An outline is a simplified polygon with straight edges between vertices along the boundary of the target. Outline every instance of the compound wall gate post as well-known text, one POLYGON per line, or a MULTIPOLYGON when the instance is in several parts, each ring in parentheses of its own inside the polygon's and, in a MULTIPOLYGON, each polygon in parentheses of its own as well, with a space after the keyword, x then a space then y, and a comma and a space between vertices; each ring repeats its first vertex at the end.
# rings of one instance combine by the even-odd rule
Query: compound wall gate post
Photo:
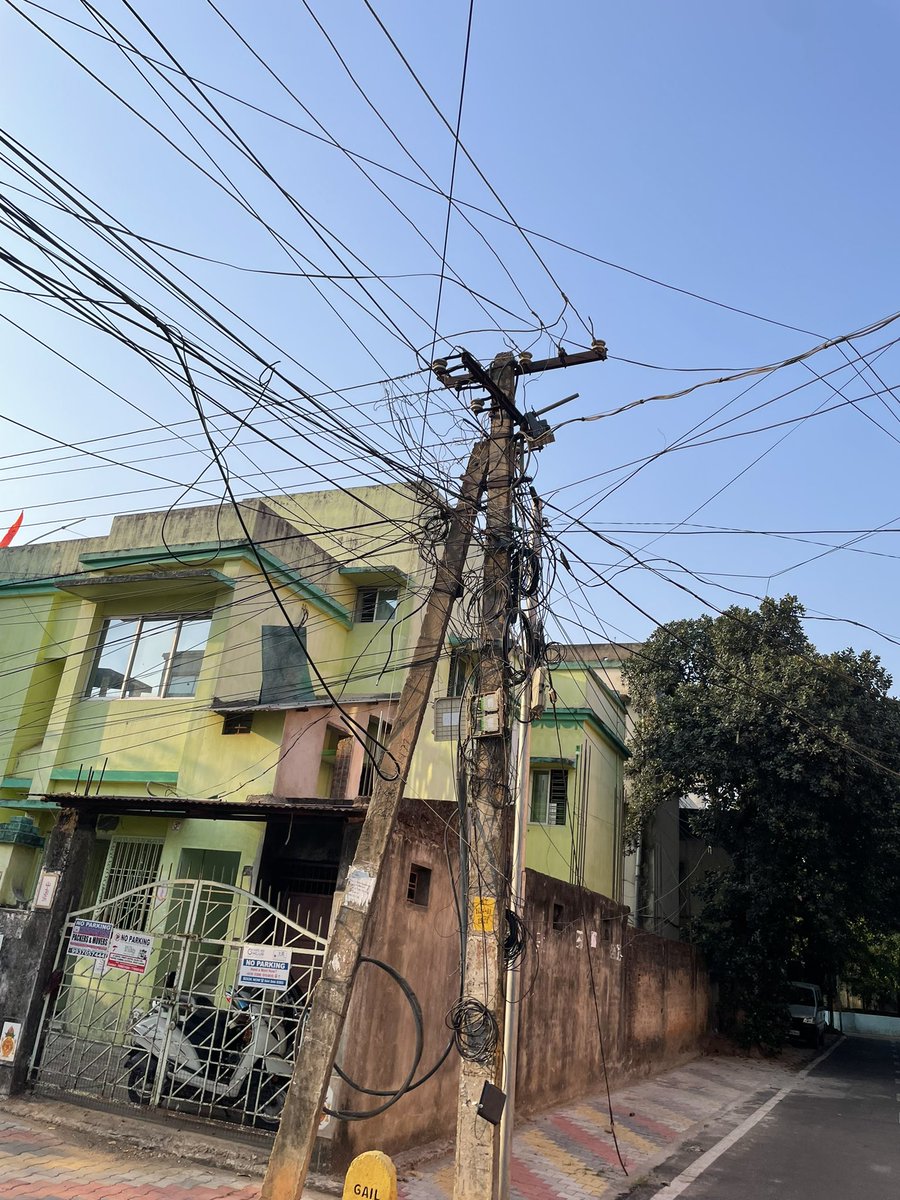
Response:
POLYGON ((72 808, 62 808, 46 842, 43 870, 58 872, 55 892, 49 908, 10 912, 0 931, 4 933, 0 974, 0 1019, 22 1023, 18 1051, 12 1065, 0 1064, 0 1096, 14 1094, 23 1090, 41 1021, 45 995, 51 988, 58 944, 70 910, 75 907, 81 891, 95 834, 95 816, 81 813, 72 808))

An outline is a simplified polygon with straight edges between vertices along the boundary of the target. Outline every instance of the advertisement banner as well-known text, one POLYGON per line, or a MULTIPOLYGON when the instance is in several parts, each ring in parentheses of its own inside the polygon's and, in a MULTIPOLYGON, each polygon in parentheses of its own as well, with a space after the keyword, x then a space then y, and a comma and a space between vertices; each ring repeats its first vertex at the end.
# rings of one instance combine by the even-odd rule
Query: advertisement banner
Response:
POLYGON ((280 947, 247 944, 243 947, 239 966, 236 986, 258 987, 282 990, 288 988, 291 959, 291 950, 280 947))
POLYGON ((106 959, 113 930, 112 923, 80 919, 76 919, 73 924, 66 953, 81 957, 104 960, 106 959))

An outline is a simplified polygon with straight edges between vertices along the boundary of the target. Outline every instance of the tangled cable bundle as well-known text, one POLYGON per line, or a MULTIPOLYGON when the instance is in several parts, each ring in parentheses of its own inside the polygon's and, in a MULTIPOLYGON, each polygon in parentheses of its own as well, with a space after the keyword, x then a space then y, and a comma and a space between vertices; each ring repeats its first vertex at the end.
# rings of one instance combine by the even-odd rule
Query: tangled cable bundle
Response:
POLYGON ((493 1013, 480 1001, 470 997, 461 999, 447 1013, 446 1023, 453 1032, 455 1044, 460 1056, 469 1061, 485 1064, 492 1060, 499 1041, 499 1028, 493 1013))
POLYGON ((527 945, 527 933, 524 923, 514 910, 508 909, 505 914, 506 924, 506 933, 503 945, 503 952, 504 962, 507 968, 517 965, 525 956, 527 945))

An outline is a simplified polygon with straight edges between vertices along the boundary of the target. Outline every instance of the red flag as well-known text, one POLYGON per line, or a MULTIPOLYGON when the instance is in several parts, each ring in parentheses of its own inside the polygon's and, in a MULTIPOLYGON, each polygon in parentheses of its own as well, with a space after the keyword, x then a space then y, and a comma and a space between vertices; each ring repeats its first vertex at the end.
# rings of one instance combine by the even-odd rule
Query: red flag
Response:
POLYGON ((0 548, 9 546, 18 532, 23 522, 24 514, 23 510, 0 540, 0 548))

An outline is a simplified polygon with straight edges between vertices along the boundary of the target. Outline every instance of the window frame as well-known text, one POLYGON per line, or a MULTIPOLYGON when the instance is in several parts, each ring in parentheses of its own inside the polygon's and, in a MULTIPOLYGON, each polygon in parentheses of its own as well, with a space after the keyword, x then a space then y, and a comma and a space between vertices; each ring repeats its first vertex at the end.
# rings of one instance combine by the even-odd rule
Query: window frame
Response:
POLYGON ((107 853, 97 883, 97 894, 92 908, 104 907, 104 920, 111 920, 115 926, 137 932, 146 931, 152 905, 148 885, 158 882, 165 838, 136 835, 114 835, 108 839, 107 853), (118 897, 137 888, 148 888, 145 895, 133 895, 116 904, 118 897), (127 887, 122 887, 122 876, 134 877, 127 887), (124 861, 117 861, 120 856, 124 861))
POLYGON ((529 801, 529 824, 539 825, 548 828, 562 828, 568 824, 570 803, 569 794, 569 785, 570 767, 538 767, 531 769, 531 783, 529 801), (553 799, 554 776, 562 776, 564 780, 564 795, 562 807, 560 812, 559 798, 553 799), (539 781, 546 778, 546 794, 541 800, 545 806, 542 818, 536 805, 537 800, 536 793, 539 781))
POLYGON ((421 909, 427 909, 429 905, 432 876, 432 868, 422 864, 411 862, 406 895, 407 903, 421 909))
POLYGON ((386 750, 386 744, 390 737, 393 729, 393 722, 387 719, 381 713, 369 717, 365 739, 365 752, 361 768, 357 795, 371 797, 373 792, 378 772, 386 750))
POLYGON ((386 624, 394 620, 396 613, 396 608, 400 600, 400 588, 396 585, 369 585, 357 588, 357 597, 355 617, 356 623, 375 624, 386 624), (389 616, 385 617, 378 616, 381 593, 390 593, 394 606, 389 616), (363 599, 366 594, 374 595, 371 618, 363 615, 367 608, 363 599))
POLYGON ((82 698, 94 700, 190 699, 195 696, 200 677, 200 671, 212 631, 213 609, 194 612, 170 613, 151 612, 121 616, 104 617, 82 698), (147 694, 140 693, 126 694, 125 688, 130 679, 146 622, 164 621, 172 624, 172 639, 158 688, 147 694), (135 627, 129 647, 119 695, 111 697, 92 694, 95 676, 100 669, 110 627, 114 621, 134 623, 135 627), (185 623, 202 620, 210 622, 210 628, 205 641, 191 692, 169 693, 179 644, 185 623))
POLYGON ((459 646, 451 648, 446 696, 448 698, 461 699, 465 694, 468 684, 474 677, 477 671, 478 663, 476 652, 471 646, 459 646))

